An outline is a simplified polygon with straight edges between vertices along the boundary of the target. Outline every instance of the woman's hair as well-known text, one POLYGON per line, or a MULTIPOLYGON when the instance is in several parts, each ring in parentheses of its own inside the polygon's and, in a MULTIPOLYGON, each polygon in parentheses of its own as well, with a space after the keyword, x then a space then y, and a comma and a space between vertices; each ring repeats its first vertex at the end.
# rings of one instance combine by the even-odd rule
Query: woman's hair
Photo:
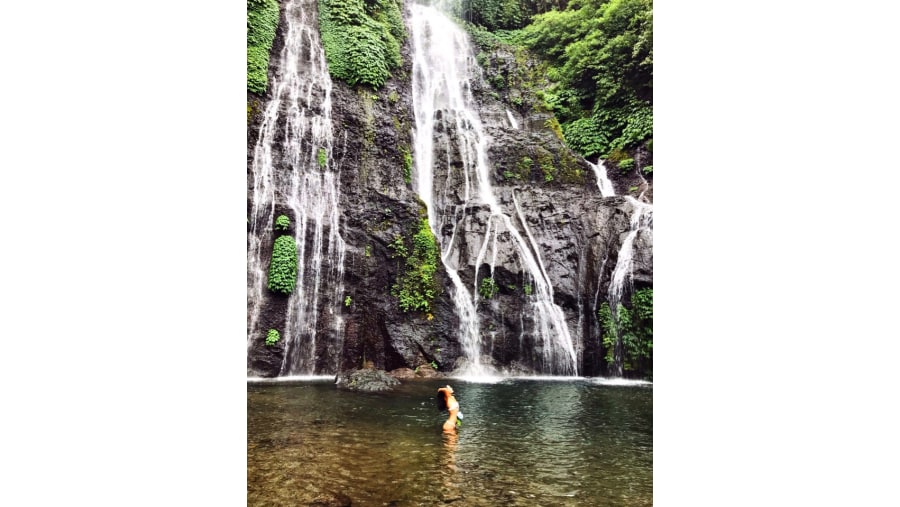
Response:
POLYGON ((439 411, 447 410, 448 406, 447 399, 448 395, 447 391, 437 391, 436 397, 437 407, 439 411))

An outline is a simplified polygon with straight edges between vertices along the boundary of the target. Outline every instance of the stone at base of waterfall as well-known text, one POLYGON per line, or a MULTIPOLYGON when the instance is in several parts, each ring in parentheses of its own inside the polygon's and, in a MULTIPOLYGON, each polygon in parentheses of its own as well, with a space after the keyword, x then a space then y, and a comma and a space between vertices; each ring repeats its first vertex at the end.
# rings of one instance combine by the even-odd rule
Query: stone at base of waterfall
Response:
POLYGON ((416 376, 422 378, 436 378, 441 377, 444 375, 438 371, 431 366, 431 364, 420 364, 414 371, 416 376))
POLYGON ((338 375, 336 383, 338 387, 356 391, 380 391, 391 390, 395 386, 400 384, 399 380, 392 377, 382 370, 368 369, 358 369, 344 372, 338 375))
POLYGON ((388 376, 389 375, 394 378, 400 380, 417 378, 416 372, 412 369, 408 368, 398 368, 388 372, 388 376))
POLYGON ((339 493, 330 492, 318 496, 313 501, 308 504, 309 507, 352 507, 352 500, 346 495, 339 493))

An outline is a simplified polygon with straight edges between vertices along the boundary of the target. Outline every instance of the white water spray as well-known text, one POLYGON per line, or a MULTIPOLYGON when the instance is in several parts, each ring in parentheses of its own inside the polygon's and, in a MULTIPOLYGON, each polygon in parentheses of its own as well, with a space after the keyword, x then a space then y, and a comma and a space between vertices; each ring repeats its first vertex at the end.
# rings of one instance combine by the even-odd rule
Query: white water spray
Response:
POLYGON ((290 0, 284 5, 283 13, 286 30, 277 73, 270 82, 272 93, 266 108, 255 147, 251 171, 253 189, 248 254, 248 347, 267 330, 259 328, 261 305, 265 296, 268 260, 262 251, 274 240, 273 224, 276 201, 291 209, 295 240, 298 247, 298 281, 289 299, 286 326, 281 335, 286 347, 280 375, 312 374, 315 369, 316 349, 324 346, 335 363, 329 367, 335 368, 344 324, 339 312, 343 288, 345 244, 339 233, 339 174, 332 166, 333 139, 331 113, 331 84, 318 31, 314 2, 309 0, 290 0), (328 344, 317 343, 323 333, 329 338, 328 344), (329 322, 322 324, 318 319, 324 314, 329 322))

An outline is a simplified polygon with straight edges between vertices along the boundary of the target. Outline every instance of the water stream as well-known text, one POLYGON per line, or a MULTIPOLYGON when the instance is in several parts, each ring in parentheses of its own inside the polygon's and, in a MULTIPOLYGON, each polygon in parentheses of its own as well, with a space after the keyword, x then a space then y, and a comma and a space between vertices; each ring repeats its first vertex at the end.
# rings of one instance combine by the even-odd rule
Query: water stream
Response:
MULTIPOLYGON (((629 293, 633 292, 632 282, 633 278, 633 247, 635 239, 640 231, 645 230, 652 232, 653 226, 653 210, 652 205, 641 202, 630 196, 625 196, 626 201, 631 205, 630 227, 623 241, 618 253, 617 263, 614 268, 608 288, 607 296, 613 319, 617 320, 617 308, 627 290, 629 293)), ((621 336, 618 335, 614 351, 614 361, 613 368, 616 375, 623 376, 623 349, 621 336)))

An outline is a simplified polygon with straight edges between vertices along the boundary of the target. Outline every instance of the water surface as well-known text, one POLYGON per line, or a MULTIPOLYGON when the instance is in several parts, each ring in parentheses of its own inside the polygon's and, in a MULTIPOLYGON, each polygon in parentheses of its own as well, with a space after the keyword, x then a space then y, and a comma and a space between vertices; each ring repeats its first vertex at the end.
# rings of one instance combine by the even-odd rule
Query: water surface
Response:
POLYGON ((248 505, 307 505, 323 493, 338 492, 349 496, 355 506, 428 506, 450 504, 456 506, 652 506, 652 384, 622 384, 589 379, 554 381, 512 379, 493 384, 471 383, 456 379, 407 381, 389 393, 361 393, 336 389, 331 380, 248 382, 248 505), (439 385, 452 384, 464 415, 463 424, 456 435, 444 435, 440 428, 447 415, 437 411, 434 396, 439 385))

